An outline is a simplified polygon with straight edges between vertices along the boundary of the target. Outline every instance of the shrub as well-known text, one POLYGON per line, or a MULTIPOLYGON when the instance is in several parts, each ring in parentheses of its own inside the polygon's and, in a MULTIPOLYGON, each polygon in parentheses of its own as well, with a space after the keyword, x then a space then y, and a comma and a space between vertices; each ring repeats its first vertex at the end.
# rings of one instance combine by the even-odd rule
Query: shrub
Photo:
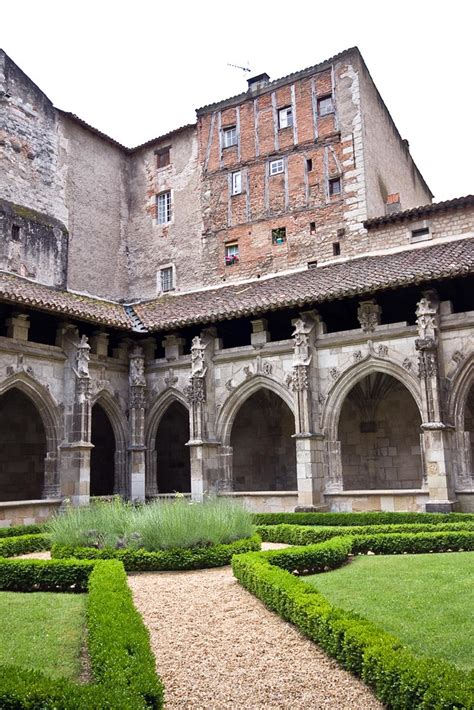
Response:
POLYGON ((88 642, 92 673, 96 682, 88 685, 76 684, 66 680, 53 680, 40 673, 10 666, 0 666, 0 708, 83 710, 95 708, 119 710, 144 710, 148 708, 163 708, 163 687, 155 672, 155 662, 149 646, 148 632, 134 606, 122 564, 117 561, 96 562, 72 560, 47 561, 41 560, 0 560, 0 589, 15 589, 21 591, 89 591, 87 602, 88 642))
MULTIPOLYGON (((429 709, 436 710, 473 710, 474 686, 472 674, 468 674, 441 660, 422 658, 403 646, 397 638, 385 632, 374 624, 354 613, 336 608, 313 587, 291 574, 288 570, 299 571, 324 569, 342 564, 351 550, 356 551, 359 545, 366 546, 369 536, 342 536, 314 545, 262 553, 249 553, 235 556, 232 561, 233 572, 242 585, 285 619, 296 625, 304 634, 316 642, 344 668, 361 677, 374 691, 376 695, 387 707, 399 710, 429 709)), ((466 538, 474 539, 474 533, 466 532, 453 533, 446 532, 421 535, 414 534, 382 535, 378 538, 386 553, 390 547, 399 552, 414 549, 422 553, 427 538, 432 537, 431 544, 447 549, 456 543, 466 545, 466 538)))
POLYGON ((211 547, 188 548, 151 552, 141 549, 125 549, 105 548, 101 549, 69 546, 65 545, 52 545, 52 556, 56 559, 74 558, 91 560, 98 559, 116 559, 121 561, 127 571, 150 571, 183 570, 223 566, 229 564, 233 555, 253 550, 259 550, 261 541, 257 534, 228 544, 211 547))
POLYGON ((372 525, 405 524, 434 524, 458 522, 474 522, 474 514, 466 513, 424 513, 406 512, 326 513, 310 512, 308 513, 268 513, 254 514, 253 518, 255 525, 274 525, 279 524, 304 525, 341 526, 372 525))
POLYGON ((108 502, 96 502, 86 508, 71 508, 51 520, 48 527, 54 544, 77 547, 116 548, 132 547, 149 551, 168 550, 179 548, 199 548, 226 544, 252 535, 253 529, 251 514, 240 505, 228 500, 216 498, 199 504, 191 504, 182 498, 171 501, 157 501, 144 506, 136 507, 119 499, 108 502))

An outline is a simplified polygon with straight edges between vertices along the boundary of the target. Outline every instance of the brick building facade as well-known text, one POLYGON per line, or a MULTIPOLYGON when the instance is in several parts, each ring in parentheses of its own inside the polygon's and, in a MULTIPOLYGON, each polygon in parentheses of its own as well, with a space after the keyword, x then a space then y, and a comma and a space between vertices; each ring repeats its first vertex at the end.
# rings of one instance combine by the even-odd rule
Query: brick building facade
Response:
POLYGON ((287 510, 299 507, 341 510, 473 509, 474 374, 472 273, 474 261, 472 196, 431 205, 432 195, 395 126, 357 49, 351 49, 315 66, 271 82, 266 73, 249 80, 246 92, 197 110, 196 122, 133 149, 125 148, 72 114, 60 111, 4 53, 0 52, 0 231, 0 419, 0 516, 4 522, 42 517, 67 496, 80 505, 92 495, 118 493, 134 498, 172 495, 176 489, 199 498, 208 493, 236 496, 255 510, 287 510))

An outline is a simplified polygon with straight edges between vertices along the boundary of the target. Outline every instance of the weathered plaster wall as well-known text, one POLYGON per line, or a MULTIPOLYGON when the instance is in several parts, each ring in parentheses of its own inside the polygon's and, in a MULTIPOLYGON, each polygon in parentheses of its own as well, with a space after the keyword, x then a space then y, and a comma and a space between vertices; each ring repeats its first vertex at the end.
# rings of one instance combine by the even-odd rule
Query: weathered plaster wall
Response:
POLYGON ((176 291, 196 289, 202 284, 204 271, 209 267, 203 264, 201 240, 201 219, 199 185, 200 173, 198 163, 198 149, 195 129, 190 128, 132 154, 129 159, 129 221, 127 231, 127 265, 129 284, 129 298, 136 299, 155 297, 160 291, 159 270, 164 267, 174 266, 175 285, 176 291), (164 225, 157 224, 156 195, 171 190, 172 210, 172 221, 164 225), (170 146, 170 165, 158 169, 155 151, 164 146, 170 146))
POLYGON ((366 181, 368 219, 384 214, 388 194, 399 193, 402 210, 431 203, 432 196, 412 158, 407 144, 401 137, 361 58, 360 61, 360 81, 363 124, 363 144, 366 181))
POLYGON ((127 184, 127 158, 121 149, 104 140, 62 114, 60 124, 60 133, 67 178, 66 197, 69 208, 69 236, 68 285, 71 289, 97 296, 120 300, 126 295, 128 287, 126 264, 125 236, 128 217, 127 184))

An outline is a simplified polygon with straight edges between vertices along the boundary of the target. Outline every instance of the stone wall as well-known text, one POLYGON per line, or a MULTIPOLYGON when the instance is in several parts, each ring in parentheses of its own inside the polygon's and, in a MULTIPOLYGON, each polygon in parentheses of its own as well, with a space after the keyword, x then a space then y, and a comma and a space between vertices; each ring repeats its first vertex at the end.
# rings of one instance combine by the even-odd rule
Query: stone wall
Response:
POLYGON ((53 218, 43 215, 24 207, 0 199, 0 269, 26 277, 54 287, 65 288, 67 280, 68 233, 64 225, 53 218))
POLYGON ((0 52, 0 172, 2 176, 0 197, 13 203, 34 209, 58 220, 68 226, 68 212, 65 195, 65 175, 62 167, 61 146, 58 137, 58 115, 50 100, 44 94, 14 63, 1 49, 0 52))

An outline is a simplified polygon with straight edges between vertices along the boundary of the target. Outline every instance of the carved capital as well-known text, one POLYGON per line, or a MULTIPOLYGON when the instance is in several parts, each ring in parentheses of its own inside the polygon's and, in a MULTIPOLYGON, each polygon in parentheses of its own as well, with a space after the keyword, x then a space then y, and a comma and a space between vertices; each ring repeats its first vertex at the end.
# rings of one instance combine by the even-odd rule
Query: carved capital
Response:
POLYGON ((366 333, 370 333, 374 331, 377 325, 379 325, 381 321, 381 307, 376 302, 374 298, 366 301, 361 301, 358 308, 357 315, 362 331, 366 333))
POLYGON ((193 405, 200 403, 204 403, 206 399, 205 379, 203 377, 191 376, 190 380, 190 384, 185 388, 185 395, 188 401, 193 405))
POLYGON ((309 366, 300 364, 293 367, 293 374, 291 380, 291 387, 294 392, 304 391, 309 389, 309 366))

